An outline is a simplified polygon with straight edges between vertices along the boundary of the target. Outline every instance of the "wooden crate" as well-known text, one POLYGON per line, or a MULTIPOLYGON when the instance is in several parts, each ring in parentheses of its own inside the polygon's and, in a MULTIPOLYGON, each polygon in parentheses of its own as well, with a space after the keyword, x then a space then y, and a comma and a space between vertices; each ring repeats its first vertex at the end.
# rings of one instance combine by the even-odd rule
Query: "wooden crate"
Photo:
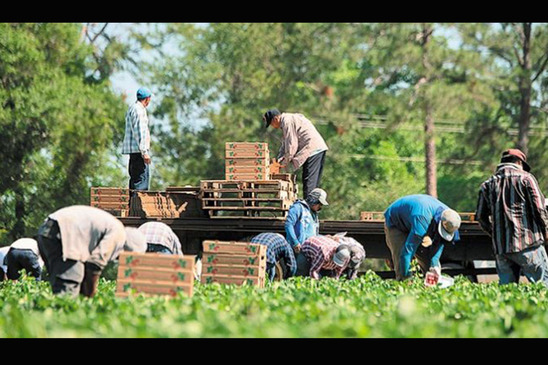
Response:
POLYGON ((128 216, 129 208, 129 204, 131 193, 130 189, 114 187, 91 187, 90 192, 90 206, 102 209, 116 216, 121 217, 128 216))
POLYGON ((232 167, 261 167, 265 169, 269 167, 269 163, 268 159, 262 158, 229 158, 225 160, 225 168, 232 167))
POLYGON ((380 212, 370 211, 372 212, 366 211, 362 211, 360 214, 360 220, 365 221, 384 221, 384 212, 380 212))
POLYGON ((157 253, 143 253, 124 252, 120 253, 116 291, 115 295, 118 297, 125 297, 134 293, 142 293, 146 295, 161 295, 176 296, 180 291, 189 296, 193 296, 194 276, 195 256, 189 256, 169 255, 157 253))
POLYGON ((245 285, 255 285, 260 287, 264 287, 266 272, 266 258, 267 246, 245 242, 232 241, 204 240, 203 245, 202 268, 201 283, 215 283, 245 285))

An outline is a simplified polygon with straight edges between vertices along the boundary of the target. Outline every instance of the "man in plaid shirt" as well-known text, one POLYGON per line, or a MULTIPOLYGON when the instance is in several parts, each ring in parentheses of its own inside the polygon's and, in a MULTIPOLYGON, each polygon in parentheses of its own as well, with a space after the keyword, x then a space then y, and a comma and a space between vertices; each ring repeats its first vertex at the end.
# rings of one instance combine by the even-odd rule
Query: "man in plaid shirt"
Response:
POLYGON ((173 254, 183 256, 181 245, 179 238, 167 224, 160 222, 148 222, 143 224, 139 227, 139 231, 144 234, 147 244, 147 248, 146 252, 158 252, 168 254, 173 254))
POLYGON ((319 235, 308 238, 302 245, 302 252, 307 259, 310 265, 309 273, 312 278, 320 280, 322 275, 319 271, 326 270, 331 271, 331 276, 338 279, 346 268, 350 260, 350 250, 348 246, 344 244, 340 244, 334 240, 326 236, 319 235))
POLYGON ((292 248, 282 234, 276 233, 265 232, 267 233, 261 233, 250 240, 251 243, 260 244, 267 246, 267 274, 271 282, 274 280, 276 272, 276 263, 280 262, 283 265, 284 279, 295 275, 297 267, 294 253, 292 248))
POLYGON ((125 134, 123 142, 122 154, 129 154, 129 162, 128 171, 130 176, 129 185, 129 189, 142 190, 148 190, 150 183, 150 165, 151 161, 150 154, 150 134, 148 124, 148 118, 146 109, 149 104, 152 95, 149 89, 145 88, 140 88, 137 92, 137 101, 129 107, 125 117, 125 134))
POLYGON ((482 229, 492 237, 492 242, 500 284, 519 283, 520 271, 532 282, 541 281, 548 288, 548 258, 544 245, 548 236, 547 228, 548 224, 548 215, 545 204, 545 198, 540 190, 536 178, 532 175, 524 153, 517 149, 510 149, 503 152, 501 160, 494 175, 482 184, 480 188, 476 214, 477 219, 482 229))

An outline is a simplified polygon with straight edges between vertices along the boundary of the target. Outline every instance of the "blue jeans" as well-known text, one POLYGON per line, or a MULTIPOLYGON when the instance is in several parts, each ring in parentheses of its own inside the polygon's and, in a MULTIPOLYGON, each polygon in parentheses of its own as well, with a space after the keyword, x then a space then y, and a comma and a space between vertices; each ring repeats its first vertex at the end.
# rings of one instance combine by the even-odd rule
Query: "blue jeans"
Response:
POLYGON ((150 252, 168 254, 173 254, 173 252, 168 248, 164 246, 157 244, 155 244, 147 243, 147 248, 146 252, 150 252))
POLYGON ((520 252, 512 253, 508 253, 496 255, 496 266, 500 284, 518 283, 521 272, 531 282, 536 282, 540 281, 548 288, 548 257, 544 246, 540 245, 526 249, 520 252))
POLYGON ((276 265, 272 263, 267 263, 266 268, 266 274, 270 282, 274 281, 276 274, 276 265))
POLYGON ((29 276, 32 276, 39 280, 41 279, 41 275, 42 269, 39 262, 38 257, 32 250, 28 249, 23 249, 11 248, 8 252, 6 256, 7 266, 7 278, 11 280, 16 280, 20 278, 20 271, 24 268, 29 276))
POLYGON ((129 185, 129 189, 140 190, 149 190, 150 182, 150 169, 149 165, 145 163, 141 153, 131 153, 129 156, 129 162, 128 171, 130 176, 129 185))

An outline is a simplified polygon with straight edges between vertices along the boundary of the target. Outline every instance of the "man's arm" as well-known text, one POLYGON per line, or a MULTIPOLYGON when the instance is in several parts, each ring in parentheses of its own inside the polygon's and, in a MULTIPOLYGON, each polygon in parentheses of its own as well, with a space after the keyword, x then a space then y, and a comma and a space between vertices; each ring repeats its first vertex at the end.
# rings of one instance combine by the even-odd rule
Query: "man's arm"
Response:
POLYGON ((531 175, 524 180, 527 190, 529 194, 529 201, 533 208, 534 218, 535 220, 543 230, 546 238, 548 235, 547 229, 548 215, 545 204, 545 199, 535 178, 531 175))
POLYGON ((479 189, 477 207, 476 211, 475 216, 481 228, 490 236, 492 235, 492 225, 489 219, 489 217, 491 214, 486 194, 487 194, 483 186, 479 189))

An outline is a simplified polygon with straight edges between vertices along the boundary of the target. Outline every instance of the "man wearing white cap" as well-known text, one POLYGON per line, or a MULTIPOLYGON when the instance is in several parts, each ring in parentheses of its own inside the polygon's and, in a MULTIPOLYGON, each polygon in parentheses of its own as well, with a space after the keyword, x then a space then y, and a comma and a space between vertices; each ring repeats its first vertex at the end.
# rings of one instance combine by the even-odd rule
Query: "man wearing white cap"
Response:
POLYGON ((40 256, 37 241, 33 238, 20 238, 12 243, 5 257, 5 261, 7 269, 6 274, 7 278, 11 280, 18 280, 21 274, 20 271, 24 269, 28 275, 40 280, 44 263, 40 256))
POLYGON ((49 215, 38 231, 38 246, 49 274, 49 278, 54 294, 67 293, 75 297, 79 294, 88 297, 94 296, 100 275, 108 262, 117 259, 121 251, 131 251, 144 253, 147 249, 145 236, 137 228, 129 227, 124 227, 120 220, 104 210, 89 206, 79 205, 62 208, 49 215))
POLYGON ((125 116, 125 134, 123 142, 122 154, 129 154, 129 160, 128 171, 130 176, 129 185, 129 189, 142 190, 148 190, 150 185, 150 165, 151 161, 150 152, 150 140, 149 123, 146 109, 151 101, 152 93, 148 88, 142 87, 137 90, 137 101, 129 107, 125 116))
POLYGON ((302 251, 307 260, 309 265, 309 274, 311 278, 318 280, 322 278, 322 274, 329 273, 331 277, 338 279, 347 267, 351 257, 350 248, 344 244, 340 244, 328 236, 317 236, 311 237, 304 242, 302 246, 302 251))
POLYGON ((412 258, 416 257, 422 271, 425 272, 432 268, 440 274, 441 268, 440 259, 445 243, 454 242, 460 239, 458 231, 461 221, 459 214, 437 199, 429 195, 421 194, 416 194, 400 198, 391 204, 384 213, 385 219, 384 227, 386 242, 391 252, 391 256, 397 280, 403 280, 411 276, 410 265, 412 258), (422 246, 421 251, 418 246, 422 246))

